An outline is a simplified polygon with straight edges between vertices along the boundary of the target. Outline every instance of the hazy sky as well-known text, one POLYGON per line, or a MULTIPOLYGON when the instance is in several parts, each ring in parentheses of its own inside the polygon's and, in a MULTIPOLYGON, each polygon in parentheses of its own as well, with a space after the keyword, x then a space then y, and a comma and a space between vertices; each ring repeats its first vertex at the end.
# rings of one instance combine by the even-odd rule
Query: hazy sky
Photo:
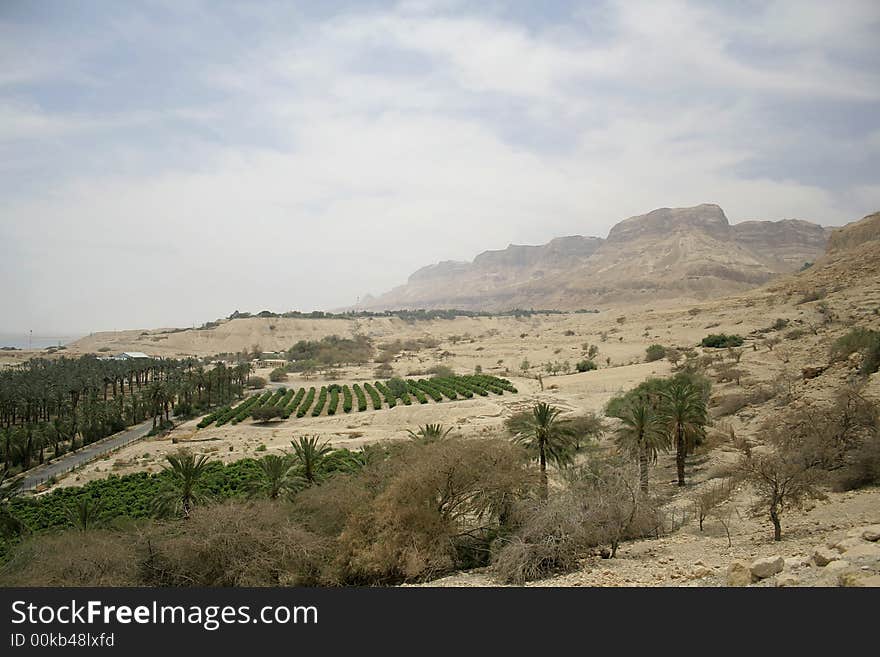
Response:
POLYGON ((517 243, 541 243, 566 234, 604 235, 617 220, 657 208, 718 202, 731 220, 799 218, 839 225, 880 208, 880 2, 785 2, 399 2, 61 2, 0 0, 0 332, 69 333, 103 329, 192 325, 240 310, 332 308, 392 288, 420 266, 517 243))

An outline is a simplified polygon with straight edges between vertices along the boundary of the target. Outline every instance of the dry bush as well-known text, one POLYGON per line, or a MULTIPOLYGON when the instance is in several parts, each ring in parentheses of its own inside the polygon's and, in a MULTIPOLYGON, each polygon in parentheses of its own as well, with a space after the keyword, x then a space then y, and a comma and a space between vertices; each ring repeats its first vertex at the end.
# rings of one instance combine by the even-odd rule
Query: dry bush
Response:
POLYGON ((844 466, 853 451, 876 438, 880 424, 880 416, 876 402, 864 397, 858 387, 846 386, 837 392, 831 404, 801 408, 789 411, 776 424, 798 447, 800 451, 819 461, 824 469, 836 470, 844 466))
POLYGON ((738 476, 751 485, 756 495, 751 510, 755 516, 767 514, 774 527, 774 541, 780 541, 782 533, 781 524, 783 513, 790 509, 800 507, 805 501, 824 497, 821 488, 823 478, 821 450, 806 436, 794 436, 783 433, 776 429, 763 434, 770 449, 759 452, 743 443, 743 454, 738 467, 738 476))
POLYGON ((487 562, 490 542, 503 530, 513 500, 524 494, 535 482, 524 450, 502 439, 471 440, 447 438, 429 443, 409 443, 391 448, 389 457, 366 467, 355 477, 338 477, 315 489, 301 494, 295 499, 306 526, 324 532, 336 539, 336 555, 326 578, 341 584, 382 584, 426 580, 457 568, 468 567, 487 562))
POLYGON ((233 502, 199 509, 185 522, 155 524, 141 541, 140 577, 142 584, 152 586, 256 586, 313 585, 321 582, 321 574, 328 559, 330 543, 292 522, 290 508, 284 504, 266 500, 250 503, 233 502))
POLYGON ((514 516, 518 528, 510 537, 502 537, 495 543, 492 564, 493 571, 503 582, 519 583, 572 569, 593 547, 608 546, 602 556, 614 557, 621 541, 654 534, 661 522, 654 501, 638 494, 638 472, 632 465, 613 459, 593 458, 587 466, 569 471, 566 477, 567 487, 546 502, 534 501, 521 504, 514 516))
POLYGON ((590 548, 599 544, 600 538, 588 520, 588 509, 583 500, 569 493, 556 496, 545 502, 533 501, 519 505, 515 515, 521 525, 518 531, 510 537, 496 542, 492 563, 493 572, 501 581, 518 584, 550 575, 575 569, 579 561, 590 548))
POLYGON ((730 479, 713 482, 706 488, 692 496, 700 530, 702 532, 705 519, 711 515, 720 506, 724 504, 729 500, 732 490, 732 482, 730 479))
POLYGON ((844 466, 834 473, 832 480, 833 489, 839 491, 847 491, 880 484, 880 435, 875 433, 850 453, 844 466))
POLYGON ((747 395, 743 393, 733 393, 722 397, 718 400, 714 408, 714 414, 718 417, 722 417, 732 415, 741 410, 749 405, 749 400, 747 395))
POLYGON ((799 507, 805 500, 824 497, 822 488, 829 480, 838 487, 859 485, 860 481, 870 480, 876 471, 872 463, 877 451, 878 417, 877 404, 863 397, 858 388, 846 387, 839 391, 831 404, 794 409, 767 422, 763 431, 766 448, 758 452, 745 442, 740 444, 743 454, 739 464, 739 475, 753 486, 757 499, 751 510, 755 513, 768 515, 774 527, 774 540, 781 540, 781 516, 785 510, 799 507))
POLYGON ((716 417, 722 417, 732 415, 746 407, 756 405, 762 404, 772 399, 776 396, 776 391, 769 387, 761 386, 757 386, 744 393, 733 393, 719 398, 715 403, 713 410, 716 417))
POLYGON ((381 363, 374 371, 374 375, 378 378, 391 378, 394 374, 394 370, 390 363, 381 363))
POLYGON ((63 532, 40 534, 26 540, 15 548, 0 573, 0 586, 138 586, 137 541, 136 533, 128 532, 119 532, 108 530, 92 530, 85 532, 69 530, 63 532))
POLYGON ((729 382, 735 382, 738 386, 741 385, 741 379, 748 374, 745 370, 735 367, 730 362, 716 365, 716 375, 718 383, 729 382))

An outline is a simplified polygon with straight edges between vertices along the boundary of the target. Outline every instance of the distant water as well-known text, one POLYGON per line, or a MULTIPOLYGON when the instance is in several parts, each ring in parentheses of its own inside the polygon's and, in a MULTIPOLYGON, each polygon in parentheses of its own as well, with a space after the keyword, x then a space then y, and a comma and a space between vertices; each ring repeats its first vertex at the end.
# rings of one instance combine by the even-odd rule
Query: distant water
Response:
POLYGON ((0 348, 5 347, 13 347, 19 349, 32 349, 39 350, 54 346, 64 345, 77 339, 77 336, 49 336, 21 334, 0 334, 0 348))

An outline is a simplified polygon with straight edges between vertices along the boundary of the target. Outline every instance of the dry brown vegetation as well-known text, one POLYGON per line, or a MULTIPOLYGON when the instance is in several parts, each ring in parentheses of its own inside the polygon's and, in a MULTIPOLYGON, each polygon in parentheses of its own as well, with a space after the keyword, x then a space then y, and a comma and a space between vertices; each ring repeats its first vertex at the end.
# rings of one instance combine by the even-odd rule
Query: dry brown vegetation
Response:
MULTIPOLYGON (((369 380, 378 362, 398 372, 427 373, 441 366, 469 373, 478 365, 513 379, 520 396, 394 409, 380 413, 304 419, 303 423, 250 424, 199 431, 185 424, 171 435, 225 460, 250 455, 258 444, 275 451, 300 432, 318 433, 338 446, 370 448, 369 465, 352 476, 338 476, 298 494, 293 504, 237 503, 197 509, 189 521, 133 528, 43 535, 22 544, 2 582, 69 583, 220 582, 350 584, 424 582, 445 574, 453 584, 523 582, 546 577, 545 584, 684 583, 691 575, 679 573, 681 559, 723 569, 732 557, 747 559, 776 552, 769 512, 775 496, 783 544, 792 555, 834 530, 876 521, 880 462, 876 401, 880 396, 880 375, 874 374, 880 301, 874 261, 860 255, 857 279, 821 265, 752 293, 690 308, 692 304, 650 308, 613 308, 598 314, 524 318, 464 318, 409 326, 395 320, 313 323, 276 320, 285 346, 326 333, 366 333, 384 356, 346 370, 347 381, 369 380), (676 489, 674 455, 662 453, 651 470, 651 498, 633 497, 633 463, 616 464, 606 479, 595 478, 606 456, 615 457, 611 433, 598 440, 592 458, 579 458, 567 471, 553 469, 547 503, 535 493, 536 469, 502 434, 504 423, 540 400, 561 407, 567 419, 601 412, 607 401, 649 378, 667 376, 675 370, 699 372, 713 380, 712 405, 715 426, 688 460, 688 486, 676 489), (538 380, 542 363, 583 358, 584 340, 601 345, 598 370, 538 380), (453 428, 450 438, 429 445, 411 442, 406 431, 426 422, 453 428), (708 324, 720 332, 744 336, 744 345, 731 350, 699 348, 708 324), (241 542, 225 554, 224 527, 239 527, 226 514, 254 515, 253 530, 240 529, 241 542), (665 359, 644 363, 647 346, 668 345, 665 359), (428 333, 438 341, 437 348, 406 343, 428 333), (793 475, 797 490, 780 495, 779 483, 793 475), (748 450, 739 449, 731 434, 748 439, 748 450), (822 300, 799 302, 824 287, 822 300), (216 543, 193 531, 217 533, 216 543), (447 574, 479 565, 464 576, 447 574), (658 558, 680 560, 675 568, 658 558), (135 554, 135 564, 117 557, 135 554)), ((237 320, 217 329, 219 339, 250 326, 247 340, 269 343, 264 336, 251 337, 261 320, 237 320)), ((156 440, 131 448, 157 460, 172 442, 156 440)), ((112 466, 100 461, 75 477, 103 477, 112 466)), ((119 472, 150 466, 121 452, 119 472)), ((187 333, 169 336, 181 350, 187 333)))

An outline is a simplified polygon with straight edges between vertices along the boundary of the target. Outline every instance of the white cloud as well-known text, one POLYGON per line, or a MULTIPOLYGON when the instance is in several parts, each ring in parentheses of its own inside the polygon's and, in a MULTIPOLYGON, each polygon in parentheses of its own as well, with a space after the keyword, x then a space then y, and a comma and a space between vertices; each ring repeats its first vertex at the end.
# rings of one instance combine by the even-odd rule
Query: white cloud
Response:
MULTIPOLYGON (((685 4, 626 3, 602 17, 604 39, 579 37, 577 25, 538 29, 489 16, 412 6, 375 12, 354 11, 287 31, 284 24, 207 64, 193 65, 192 87, 214 92, 166 106, 115 111, 50 111, 23 92, 0 100, 0 150, 77 137, 109 162, 148 158, 155 142, 183 139, 196 161, 171 159, 137 175, 96 167, 61 171, 39 195, 11 195, 0 202, 0 236, 11 248, 0 269, 16 290, 10 329, 39 326, 60 330, 200 322, 236 309, 282 309, 338 306, 401 283, 416 268, 440 259, 463 258, 511 243, 539 243, 561 234, 604 234, 614 221, 658 207, 718 202, 732 220, 800 218, 839 224, 880 201, 873 186, 821 187, 785 174, 744 176, 737 168, 798 140, 815 140, 824 151, 857 161, 876 148, 876 123, 861 148, 859 137, 843 140, 802 127, 761 124, 763 104, 815 99, 863 103, 878 96, 876 72, 852 66, 829 54, 850 27, 867 20, 863 4, 828 24, 821 11, 807 12, 808 29, 796 37, 779 33, 790 30, 790 6, 768 9, 766 24, 685 4), (775 49, 771 63, 740 55, 749 39, 775 49), (202 128, 210 136, 166 131, 170 119, 202 128), (244 129, 260 133, 255 142, 244 129)), ((167 31, 141 17, 114 23, 116 32, 142 43, 164 36, 185 41, 198 32, 191 23, 167 31)), ((64 66, 95 76, 82 61, 64 66)), ((859 40, 848 52, 872 48, 859 40)), ((19 155, 41 162, 31 149, 19 155)))

